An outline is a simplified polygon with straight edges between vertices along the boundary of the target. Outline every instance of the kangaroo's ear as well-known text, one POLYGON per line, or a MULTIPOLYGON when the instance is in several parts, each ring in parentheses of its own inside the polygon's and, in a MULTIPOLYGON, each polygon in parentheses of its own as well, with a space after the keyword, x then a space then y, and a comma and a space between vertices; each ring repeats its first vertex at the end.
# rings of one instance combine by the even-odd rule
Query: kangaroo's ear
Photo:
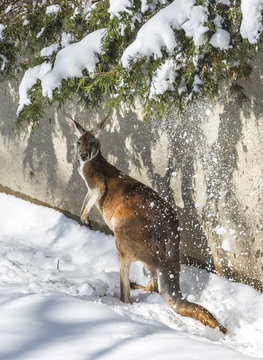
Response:
POLYGON ((78 121, 73 120, 70 116, 66 114, 65 118, 67 122, 77 137, 79 137, 85 132, 87 131, 77 122, 78 121))
POLYGON ((110 115, 107 115, 100 123, 96 124, 92 130, 95 136, 99 136, 102 131, 104 128, 110 115))

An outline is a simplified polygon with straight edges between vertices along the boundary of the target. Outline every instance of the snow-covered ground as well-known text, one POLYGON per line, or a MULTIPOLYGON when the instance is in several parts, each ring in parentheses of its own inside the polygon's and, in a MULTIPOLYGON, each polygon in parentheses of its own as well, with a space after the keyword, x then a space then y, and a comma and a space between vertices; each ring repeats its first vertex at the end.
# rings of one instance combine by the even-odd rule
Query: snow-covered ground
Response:
MULTIPOLYGON (((252 288, 241 284, 235 283, 192 267, 182 266, 181 286, 188 299, 199 303, 208 308, 228 329, 228 334, 224 336, 217 330, 210 329, 191 319, 181 317, 172 311, 164 302, 160 295, 136 290, 132 291, 132 305, 121 303, 119 299, 119 270, 113 237, 89 230, 51 209, 35 205, 5 194, 0 195, 0 359, 7 360, 15 359, 54 360, 124 359, 207 360, 248 359, 252 356, 263 358, 263 296, 252 288)), ((141 263, 136 263, 132 268, 132 280, 142 283, 146 282, 141 263)))

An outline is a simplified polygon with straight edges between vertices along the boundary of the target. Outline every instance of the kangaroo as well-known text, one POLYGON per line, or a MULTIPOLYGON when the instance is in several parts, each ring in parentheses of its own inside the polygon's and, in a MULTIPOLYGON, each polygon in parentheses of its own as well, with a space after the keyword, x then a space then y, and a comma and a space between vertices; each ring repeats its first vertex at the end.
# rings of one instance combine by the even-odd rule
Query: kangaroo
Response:
POLYGON ((105 125, 108 117, 104 119, 91 130, 87 131, 77 122, 67 116, 66 120, 77 137, 77 149, 79 161, 79 172, 86 184, 88 191, 81 209, 81 222, 90 227, 88 215, 93 205, 97 206, 105 221, 114 234, 120 268, 120 298, 122 302, 130 303, 130 290, 129 271, 131 263, 135 261, 143 262, 152 275, 146 290, 159 292, 171 308, 178 314, 198 320, 203 324, 212 328, 218 327, 222 333, 227 333, 226 328, 220 324, 208 310, 183 298, 180 290, 179 279, 180 272, 179 253, 180 235, 178 218, 174 209, 167 203, 151 188, 123 173, 112 165, 102 156, 98 137, 105 125))

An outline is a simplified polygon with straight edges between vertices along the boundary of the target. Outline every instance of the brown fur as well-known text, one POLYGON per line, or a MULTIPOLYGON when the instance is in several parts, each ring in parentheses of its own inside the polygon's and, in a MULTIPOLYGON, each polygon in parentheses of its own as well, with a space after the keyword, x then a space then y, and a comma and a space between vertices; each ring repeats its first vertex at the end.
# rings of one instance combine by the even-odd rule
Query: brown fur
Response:
POLYGON ((80 173, 85 181, 88 188, 88 193, 84 201, 81 211, 81 219, 83 223, 89 224, 88 215, 92 206, 96 204, 108 226, 114 233, 120 268, 120 285, 121 301, 130 302, 130 291, 129 272, 130 264, 135 261, 142 261, 153 275, 146 289, 160 292, 169 306, 179 314, 198 320, 205 325, 214 328, 218 327, 224 334, 227 330, 216 320, 210 312, 201 306, 190 302, 183 298, 179 286, 179 274, 180 270, 179 257, 179 249, 180 237, 177 213, 152 189, 118 170, 104 159, 100 151, 100 144, 97 136, 104 126, 105 120, 94 129, 89 132, 82 128, 80 124, 71 119, 67 119, 78 137, 78 151, 80 162, 80 173))

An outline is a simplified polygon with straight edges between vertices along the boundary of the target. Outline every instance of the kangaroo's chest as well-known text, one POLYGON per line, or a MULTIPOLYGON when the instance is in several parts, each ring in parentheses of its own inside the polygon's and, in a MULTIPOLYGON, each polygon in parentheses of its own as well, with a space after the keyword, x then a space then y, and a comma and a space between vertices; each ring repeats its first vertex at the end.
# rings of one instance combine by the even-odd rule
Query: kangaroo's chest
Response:
POLYGON ((79 173, 82 178, 85 182, 88 188, 88 186, 87 181, 86 181, 83 170, 85 169, 83 169, 84 167, 84 163, 80 161, 79 163, 78 170, 79 173))

